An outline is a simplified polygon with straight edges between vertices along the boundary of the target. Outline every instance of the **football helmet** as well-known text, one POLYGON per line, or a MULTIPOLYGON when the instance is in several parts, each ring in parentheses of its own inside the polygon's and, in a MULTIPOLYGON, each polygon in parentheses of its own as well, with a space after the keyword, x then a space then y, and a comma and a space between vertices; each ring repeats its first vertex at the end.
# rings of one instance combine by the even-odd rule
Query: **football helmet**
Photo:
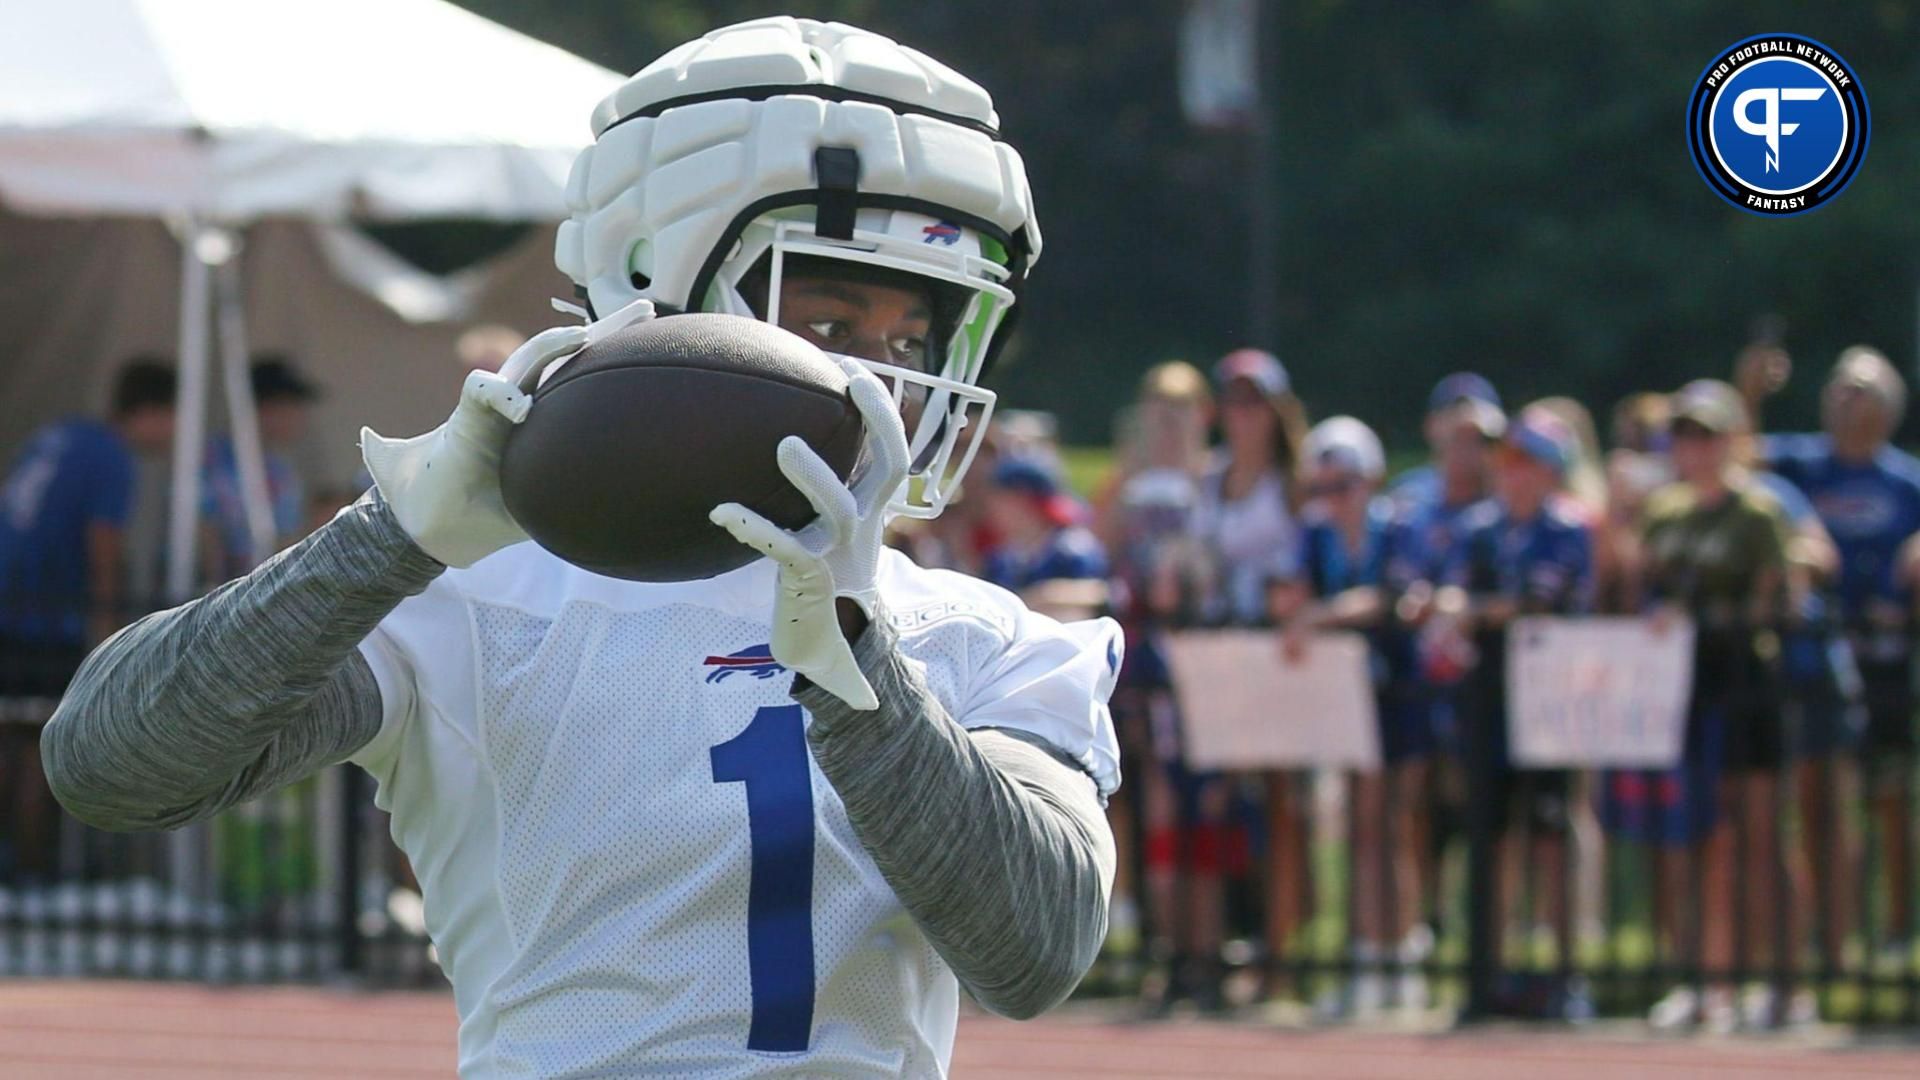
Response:
POLYGON ((908 419, 912 469, 893 505, 898 514, 932 518, 953 495, 985 432, 995 396, 976 384, 1003 343, 1017 298, 1042 245, 1022 159, 999 135, 997 115, 985 90, 934 59, 879 35, 842 24, 776 16, 722 28, 672 50, 641 70, 599 104, 592 118, 597 141, 578 155, 568 183, 570 218, 559 230, 555 262, 572 278, 592 320, 645 298, 663 314, 710 310, 778 321, 780 281, 794 259, 829 260, 925 279, 935 300, 936 324, 923 369, 860 358, 888 384, 908 419))

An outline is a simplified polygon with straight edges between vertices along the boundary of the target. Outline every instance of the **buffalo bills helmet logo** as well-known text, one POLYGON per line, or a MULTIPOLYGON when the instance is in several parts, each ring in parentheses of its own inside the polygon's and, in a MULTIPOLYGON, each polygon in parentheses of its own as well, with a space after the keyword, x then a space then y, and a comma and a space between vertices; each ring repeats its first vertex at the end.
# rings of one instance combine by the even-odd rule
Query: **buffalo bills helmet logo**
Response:
POLYGON ((950 222, 943 221, 923 228, 923 242, 929 244, 937 243, 947 246, 952 246, 956 244, 962 235, 960 227, 950 222))
POLYGON ((786 670, 783 666, 773 659, 768 644, 759 644, 725 655, 709 655, 703 662, 703 666, 709 669, 705 682, 718 683, 730 675, 738 673, 748 674, 759 679, 766 679, 786 670))

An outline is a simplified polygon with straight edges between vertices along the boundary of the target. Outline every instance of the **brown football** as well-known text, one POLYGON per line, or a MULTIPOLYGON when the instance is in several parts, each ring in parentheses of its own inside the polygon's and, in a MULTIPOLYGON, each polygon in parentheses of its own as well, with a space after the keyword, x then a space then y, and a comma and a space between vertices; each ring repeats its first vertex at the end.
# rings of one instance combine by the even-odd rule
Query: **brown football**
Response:
POLYGON ((863 426, 842 371, 821 350, 790 332, 742 316, 683 314, 650 319, 618 330, 552 369, 537 389, 528 415, 509 437, 500 467, 506 509, 538 544, 567 561, 599 574, 639 581, 679 581, 710 577, 746 565, 759 555, 710 522, 707 514, 719 503, 740 502, 785 528, 803 527, 815 511, 777 468, 776 447, 787 435, 799 435, 845 479, 862 449, 863 426))

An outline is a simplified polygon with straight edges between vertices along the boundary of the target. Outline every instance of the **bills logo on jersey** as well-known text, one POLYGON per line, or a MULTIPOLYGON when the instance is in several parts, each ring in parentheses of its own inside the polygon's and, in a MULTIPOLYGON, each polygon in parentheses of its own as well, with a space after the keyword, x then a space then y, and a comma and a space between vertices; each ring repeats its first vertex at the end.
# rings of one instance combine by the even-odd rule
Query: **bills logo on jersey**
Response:
POLYGON ((960 227, 950 222, 943 221, 923 228, 923 242, 929 244, 938 243, 948 247, 956 244, 962 235, 960 227))
POLYGON ((1874 491, 1843 489, 1822 494, 1813 500, 1819 516, 1835 536, 1843 538, 1872 537, 1893 529, 1899 512, 1891 499, 1874 491))
POLYGON ((746 674, 758 679, 767 679, 786 670, 783 665, 772 659, 769 644, 758 644, 727 655, 708 655, 702 665, 709 670, 704 681, 708 683, 717 683, 734 674, 746 674))

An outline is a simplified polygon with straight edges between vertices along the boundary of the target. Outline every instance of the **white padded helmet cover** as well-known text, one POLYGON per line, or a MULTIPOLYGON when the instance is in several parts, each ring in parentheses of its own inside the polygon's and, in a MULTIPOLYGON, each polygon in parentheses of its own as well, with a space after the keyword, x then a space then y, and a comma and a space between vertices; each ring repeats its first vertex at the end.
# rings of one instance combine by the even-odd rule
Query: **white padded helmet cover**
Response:
MULTIPOLYGON (((858 193, 908 198, 1022 237, 1030 266, 1041 242, 1023 163, 1014 149, 980 129, 998 126, 990 98, 977 84, 923 54, 872 33, 842 24, 778 17, 722 28, 670 51, 636 74, 596 107, 593 121, 600 141, 577 156, 567 188, 571 215, 557 236, 556 263, 585 291, 595 312, 610 313, 643 296, 686 311, 704 308, 711 298, 690 295, 700 272, 738 217, 760 199, 816 189, 815 150, 849 146, 859 155, 858 193), (627 117, 676 98, 766 87, 796 88, 761 100, 722 97, 669 107, 655 116, 627 117), (955 118, 892 109, 886 103, 807 96, 807 86, 882 98, 955 118)), ((725 265, 718 276, 728 284, 746 267, 725 265)))

